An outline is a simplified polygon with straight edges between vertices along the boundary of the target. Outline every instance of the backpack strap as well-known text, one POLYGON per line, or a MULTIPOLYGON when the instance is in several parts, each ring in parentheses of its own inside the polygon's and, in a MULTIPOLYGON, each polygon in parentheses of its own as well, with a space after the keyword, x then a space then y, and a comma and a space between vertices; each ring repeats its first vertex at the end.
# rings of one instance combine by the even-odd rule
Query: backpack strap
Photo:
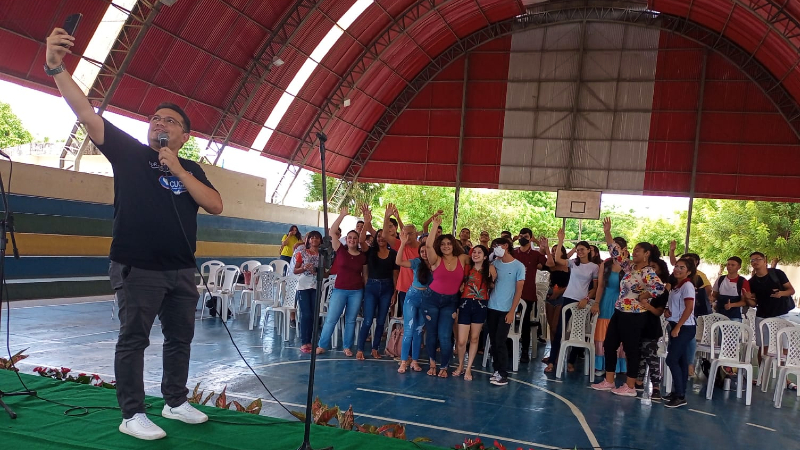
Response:
POLYGON ((781 289, 782 285, 779 280, 775 270, 774 268, 768 268, 768 273, 771 280, 780 287, 781 289))
POLYGON ((742 290, 744 281, 744 279, 741 275, 738 277, 737 284, 737 292, 740 298, 741 298, 742 294, 742 290))

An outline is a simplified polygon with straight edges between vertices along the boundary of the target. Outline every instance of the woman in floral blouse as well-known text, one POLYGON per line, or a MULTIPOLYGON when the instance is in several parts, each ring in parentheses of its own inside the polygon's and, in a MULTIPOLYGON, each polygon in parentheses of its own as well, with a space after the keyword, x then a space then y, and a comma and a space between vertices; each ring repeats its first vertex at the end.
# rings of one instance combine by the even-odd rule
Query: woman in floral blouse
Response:
POLYGON ((483 244, 473 247, 470 256, 470 260, 464 271, 465 273, 461 303, 458 312, 458 321, 457 346, 459 366, 453 373, 453 377, 464 374, 464 380, 472 381, 471 366, 477 353, 481 331, 487 316, 487 306, 489 298, 489 291, 497 274, 494 266, 488 262, 489 251, 483 244), (465 372, 464 367, 464 358, 468 336, 470 341, 469 356, 465 372))
POLYGON ((611 391, 616 395, 636 397, 635 383, 638 373, 641 333, 647 322, 646 310, 639 304, 661 294, 664 290, 664 285, 650 265, 651 262, 660 259, 660 252, 657 246, 644 242, 636 244, 632 253, 632 260, 626 260, 622 255, 622 251, 611 235, 611 218, 605 218, 603 224, 605 237, 612 257, 622 266, 623 275, 620 284, 620 293, 615 305, 615 310, 610 321, 604 344, 606 368, 606 376, 604 381, 591 385, 594 390, 611 391), (616 352, 621 342, 627 358, 627 379, 625 384, 618 388, 615 386, 614 379, 616 364, 616 352))

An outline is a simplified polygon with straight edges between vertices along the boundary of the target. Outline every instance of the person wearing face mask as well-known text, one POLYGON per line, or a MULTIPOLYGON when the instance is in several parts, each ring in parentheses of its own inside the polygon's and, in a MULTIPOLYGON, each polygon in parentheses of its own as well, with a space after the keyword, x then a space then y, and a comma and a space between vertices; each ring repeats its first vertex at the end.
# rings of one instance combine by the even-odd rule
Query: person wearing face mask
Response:
MULTIPOLYGON (((530 333, 531 325, 530 314, 537 306, 537 292, 536 281, 537 271, 543 268, 547 262, 546 249, 544 254, 539 250, 534 250, 531 244, 532 234, 531 228, 522 228, 519 234, 519 242, 520 246, 513 250, 513 254, 514 258, 525 266, 526 272, 525 281, 522 294, 522 300, 527 304, 526 313, 523 318, 521 340, 521 354, 520 363, 527 363, 530 361, 529 352, 531 340, 530 333)), ((540 343, 547 343, 542 337, 542 327, 537 327, 537 338, 540 343)))
MULTIPOLYGON (((546 263, 553 266, 557 263, 567 265, 570 270, 570 277, 566 289, 563 294, 563 308, 574 303, 579 303, 579 308, 585 308, 588 303, 594 299, 599 271, 598 265, 589 260, 591 248, 587 241, 579 241, 575 247, 577 258, 565 261, 559 258, 561 251, 557 248, 552 259, 546 263)), ((567 325, 571 315, 568 311, 564 320, 559 317, 551 348, 549 360, 544 372, 552 372, 559 359, 562 334, 562 328, 567 325)), ((577 352, 573 351, 569 356, 567 371, 572 373, 575 369, 573 364, 577 358, 577 352)), ((558 231, 558 242, 557 247, 563 247, 565 232, 563 228, 558 231)))
POLYGON ((498 238, 492 241, 493 252, 495 259, 492 263, 497 273, 494 288, 490 295, 487 314, 487 325, 491 348, 494 373, 490 379, 491 385, 504 386, 508 384, 508 378, 509 356, 506 341, 511 326, 514 322, 517 306, 521 300, 525 279, 525 266, 513 257, 511 240, 504 238, 498 238))

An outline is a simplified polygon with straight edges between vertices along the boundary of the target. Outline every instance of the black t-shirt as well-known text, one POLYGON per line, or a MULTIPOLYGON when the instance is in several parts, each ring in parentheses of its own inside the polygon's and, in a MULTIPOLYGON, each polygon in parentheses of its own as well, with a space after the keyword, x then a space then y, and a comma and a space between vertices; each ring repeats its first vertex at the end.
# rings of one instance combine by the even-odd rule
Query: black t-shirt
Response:
MULTIPOLYGON (((649 340, 657 340, 662 336, 661 319, 660 317, 648 311, 646 314, 646 324, 642 332, 642 339, 649 340)), ((669 293, 666 291, 660 295, 650 300, 650 305, 656 308, 665 308, 669 299, 669 293)))
POLYGON ((368 279, 393 279, 393 270, 399 270, 399 266, 396 265, 396 260, 397 252, 393 249, 389 248, 389 256, 385 259, 381 259, 378 255, 379 247, 370 247, 366 253, 368 273, 368 279))
POLYGON ((768 269, 768 271, 773 271, 779 283, 774 281, 768 272, 765 276, 759 277, 753 274, 749 281, 751 291, 754 295, 756 300, 756 316, 762 318, 768 318, 780 316, 786 314, 791 308, 787 311, 788 303, 785 298, 775 298, 771 297, 774 289, 783 290, 783 285, 789 282, 788 278, 782 270, 778 269, 768 269))
MULTIPOLYGON (((198 205, 176 176, 162 172, 157 152, 127 134, 103 118, 104 124, 104 144, 96 146, 110 161, 114 174, 114 207, 113 236, 109 258, 115 262, 147 270, 173 270, 196 267, 193 257, 196 248, 197 215, 198 205), (176 215, 172 200, 174 199, 180 219, 176 215), (192 248, 187 248, 187 238, 192 248), (185 239, 181 226, 181 222, 186 235, 185 239)), ((183 168, 204 184, 214 189, 197 163, 181 158, 180 162, 183 168)))

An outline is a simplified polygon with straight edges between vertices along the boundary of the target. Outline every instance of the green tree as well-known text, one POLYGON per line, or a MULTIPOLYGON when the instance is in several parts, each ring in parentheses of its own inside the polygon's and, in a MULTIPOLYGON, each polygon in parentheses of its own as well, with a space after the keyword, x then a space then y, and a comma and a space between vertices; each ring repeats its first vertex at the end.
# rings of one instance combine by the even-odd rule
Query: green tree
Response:
MULTIPOLYGON (((377 202, 384 190, 384 185, 376 183, 361 183, 357 182, 352 184, 351 188, 342 203, 350 207, 353 214, 357 214, 354 209, 358 205, 365 203, 369 205, 377 205, 377 202)), ((306 182, 306 186, 307 192, 305 201, 310 203, 323 201, 322 190, 322 175, 319 173, 312 173, 311 177, 306 182)), ((340 180, 331 177, 327 177, 326 184, 328 200, 330 200, 340 180)), ((333 204, 328 206, 333 209, 333 204)))
POLYGON ((195 137, 191 136, 190 138, 183 146, 179 151, 179 157, 193 161, 199 161, 201 149, 195 137))
POLYGON ((710 262, 724 264, 728 257, 736 255, 746 261, 752 251, 759 251, 767 255, 769 259, 777 258, 778 262, 785 264, 794 264, 800 262, 800 204, 788 203, 718 200, 695 200, 692 223, 692 235, 690 239, 690 249, 710 262))
POLYGON ((0 149, 12 147, 31 142, 33 141, 33 137, 29 131, 24 127, 19 117, 14 114, 9 104, 0 102, 0 149))

